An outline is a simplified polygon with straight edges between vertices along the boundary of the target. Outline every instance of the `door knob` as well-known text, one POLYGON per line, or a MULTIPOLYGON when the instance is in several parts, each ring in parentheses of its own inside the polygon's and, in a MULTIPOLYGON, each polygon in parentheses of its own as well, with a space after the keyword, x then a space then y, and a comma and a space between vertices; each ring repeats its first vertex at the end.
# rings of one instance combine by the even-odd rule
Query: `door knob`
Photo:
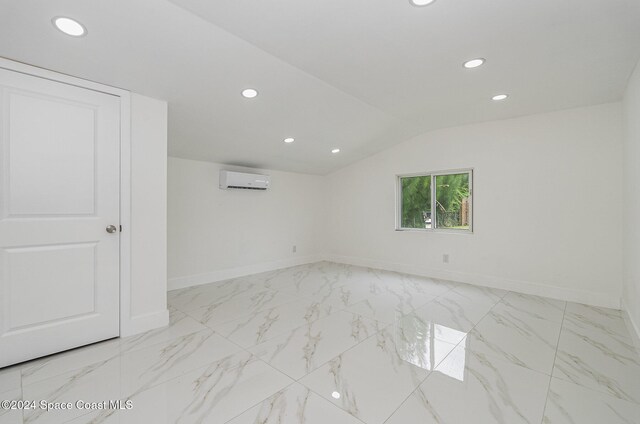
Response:
POLYGON ((116 226, 112 225, 108 225, 106 228, 106 231, 109 233, 115 233, 117 230, 116 226))

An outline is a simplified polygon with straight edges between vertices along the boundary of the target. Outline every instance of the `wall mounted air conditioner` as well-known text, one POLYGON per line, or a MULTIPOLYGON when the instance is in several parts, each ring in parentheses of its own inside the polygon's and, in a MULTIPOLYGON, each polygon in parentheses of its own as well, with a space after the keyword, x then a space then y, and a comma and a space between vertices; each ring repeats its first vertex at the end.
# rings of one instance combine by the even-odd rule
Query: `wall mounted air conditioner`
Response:
POLYGON ((220 170, 219 179, 219 189, 240 189, 261 190, 265 190, 269 187, 270 181, 270 176, 257 174, 245 173, 224 170, 220 170))

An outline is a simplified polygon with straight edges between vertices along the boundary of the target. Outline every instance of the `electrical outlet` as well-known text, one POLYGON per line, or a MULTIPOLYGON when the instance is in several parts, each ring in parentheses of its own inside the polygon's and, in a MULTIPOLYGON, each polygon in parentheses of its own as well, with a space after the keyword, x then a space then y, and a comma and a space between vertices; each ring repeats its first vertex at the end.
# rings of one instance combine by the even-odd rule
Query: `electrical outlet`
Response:
POLYGON ((443 263, 448 264, 449 262, 449 254, 443 254, 443 259, 442 257, 443 263))
POLYGON ((293 253, 296 253, 297 251, 297 246, 295 245, 293 245, 292 250, 293 253))

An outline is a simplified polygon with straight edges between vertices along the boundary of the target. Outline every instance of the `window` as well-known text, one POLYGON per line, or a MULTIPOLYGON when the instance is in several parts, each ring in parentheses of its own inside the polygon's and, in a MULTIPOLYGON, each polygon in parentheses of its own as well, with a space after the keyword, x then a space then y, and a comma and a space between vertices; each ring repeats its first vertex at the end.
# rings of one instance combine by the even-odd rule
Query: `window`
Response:
POLYGON ((399 230, 417 229, 426 230, 433 230, 472 231, 472 170, 464 170, 462 171, 439 172, 417 175, 410 175, 398 176, 398 221, 395 227, 399 230))

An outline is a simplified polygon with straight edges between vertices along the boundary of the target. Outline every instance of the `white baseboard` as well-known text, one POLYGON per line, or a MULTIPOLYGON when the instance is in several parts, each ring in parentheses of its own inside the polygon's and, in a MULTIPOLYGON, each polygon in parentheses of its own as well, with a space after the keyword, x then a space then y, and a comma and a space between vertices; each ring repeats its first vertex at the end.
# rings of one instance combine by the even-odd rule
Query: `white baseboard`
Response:
POLYGON ((168 281, 168 290, 173 290, 215 282, 222 281, 243 276, 285 268, 300 265, 322 261, 323 257, 319 255, 306 256, 250 265, 241 267, 223 269, 201 274, 179 277, 170 278, 168 281))
POLYGON ((155 312, 131 317, 128 321, 125 322, 121 321, 120 332, 120 337, 126 337, 148 331, 154 329, 163 327, 169 325, 169 311, 165 309, 155 312))
POLYGON ((640 354, 640 323, 636 322, 632 316, 629 312, 630 308, 625 298, 622 298, 622 305, 623 313, 625 320, 625 322, 633 340, 637 352, 640 354))
POLYGON ((353 257, 328 254, 324 256, 325 260, 334 262, 380 269, 452 281, 465 283, 487 287, 501 289, 562 300, 609 308, 620 309, 620 297, 615 294, 596 293, 547 285, 542 284, 499 277, 444 270, 440 270, 411 265, 353 257))

